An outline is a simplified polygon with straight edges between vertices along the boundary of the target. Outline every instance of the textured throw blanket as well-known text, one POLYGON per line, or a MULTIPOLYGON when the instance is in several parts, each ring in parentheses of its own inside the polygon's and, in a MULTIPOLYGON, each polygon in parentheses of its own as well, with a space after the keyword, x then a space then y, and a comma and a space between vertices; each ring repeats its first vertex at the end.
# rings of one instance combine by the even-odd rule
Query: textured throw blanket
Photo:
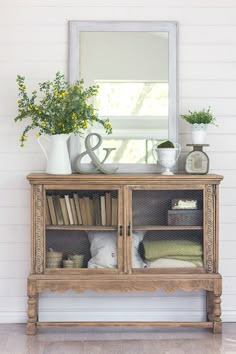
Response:
POLYGON ((179 239, 177 240, 165 240, 145 241, 143 242, 144 248, 145 259, 149 261, 153 261, 162 258, 170 258, 182 260, 197 261, 201 261, 203 253, 202 244, 198 242, 190 240, 179 239))
POLYGON ((196 261, 189 261, 176 259, 164 258, 160 258, 154 261, 148 261, 147 263, 147 267, 152 268, 191 268, 202 267, 203 265, 202 260, 196 261))

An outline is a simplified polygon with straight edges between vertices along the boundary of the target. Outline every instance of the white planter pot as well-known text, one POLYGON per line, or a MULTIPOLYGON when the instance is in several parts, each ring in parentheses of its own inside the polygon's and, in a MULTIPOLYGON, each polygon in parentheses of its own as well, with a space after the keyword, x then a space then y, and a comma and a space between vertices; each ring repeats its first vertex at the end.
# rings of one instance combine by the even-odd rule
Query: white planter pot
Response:
POLYGON ((206 143, 207 129, 208 124, 192 124, 192 143, 195 144, 204 144, 206 143))
POLYGON ((169 170, 174 166, 178 159, 181 151, 181 147, 180 145, 176 143, 175 146, 175 148, 157 148, 157 146, 154 146, 153 149, 153 155, 155 159, 159 164, 165 168, 165 171, 161 174, 166 175, 173 175, 173 172, 169 170))
POLYGON ((71 134, 58 134, 49 136, 41 135, 38 139, 38 141, 46 157, 47 161, 46 173, 51 174, 70 174, 72 173, 67 144, 67 140, 69 139, 70 135, 71 134), (44 138, 50 142, 50 148, 48 154, 46 151, 43 146, 41 142, 41 138, 44 138))

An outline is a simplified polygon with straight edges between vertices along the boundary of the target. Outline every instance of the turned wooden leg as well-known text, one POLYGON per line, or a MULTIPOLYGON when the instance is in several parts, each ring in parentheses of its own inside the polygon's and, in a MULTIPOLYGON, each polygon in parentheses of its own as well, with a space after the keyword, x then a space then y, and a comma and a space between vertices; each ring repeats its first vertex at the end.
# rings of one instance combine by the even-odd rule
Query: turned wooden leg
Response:
POLYGON ((36 334, 37 328, 36 329, 36 324, 38 320, 38 295, 36 292, 36 290, 35 281, 32 281, 28 280, 28 315, 27 328, 26 332, 28 335, 32 335, 36 334))
POLYGON ((213 317, 214 301, 214 295, 213 291, 206 291, 206 305, 207 319, 208 321, 212 321, 213 317))
POLYGON ((216 333, 222 333, 222 329, 221 314, 221 294, 215 294, 214 299, 214 315, 213 332, 216 333))
POLYGON ((222 333, 222 329, 221 314, 221 297, 222 287, 221 280, 216 281, 216 285, 214 291, 214 308, 213 315, 214 313, 213 331, 215 333, 222 333))

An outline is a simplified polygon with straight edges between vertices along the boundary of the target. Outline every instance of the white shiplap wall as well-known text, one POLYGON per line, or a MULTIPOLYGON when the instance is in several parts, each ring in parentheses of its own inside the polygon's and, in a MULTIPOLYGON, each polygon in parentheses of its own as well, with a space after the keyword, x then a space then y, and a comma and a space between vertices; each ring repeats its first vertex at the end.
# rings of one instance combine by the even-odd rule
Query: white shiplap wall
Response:
MULTIPOLYGON (((236 288, 236 239, 234 233, 236 225, 236 69, 236 0, 33 0, 0 0, 0 188, 0 322, 24 322, 26 318, 26 280, 29 269, 29 190, 25 177, 29 172, 44 170, 45 164, 44 158, 34 137, 30 138, 24 150, 20 150, 18 141, 22 126, 12 121, 17 112, 16 100, 17 94, 15 79, 17 74, 24 74, 29 80, 29 86, 34 87, 40 81, 53 77, 57 70, 67 73, 68 31, 68 20, 106 20, 179 21, 179 96, 180 114, 190 109, 199 109, 210 105, 218 120, 219 128, 211 127, 209 133, 211 171, 225 175, 221 190, 220 221, 220 270, 224 278, 222 302, 223 321, 236 321, 236 306, 235 302, 236 288)), ((108 320, 164 319, 195 320, 202 318, 201 310, 205 307, 203 293, 189 293, 179 292, 174 296, 163 293, 105 294, 88 292, 80 295, 67 293, 62 295, 47 294, 42 297, 40 307, 41 318, 47 320, 55 319, 108 320)), ((180 121, 180 141, 183 147, 189 138, 189 126, 180 121)))

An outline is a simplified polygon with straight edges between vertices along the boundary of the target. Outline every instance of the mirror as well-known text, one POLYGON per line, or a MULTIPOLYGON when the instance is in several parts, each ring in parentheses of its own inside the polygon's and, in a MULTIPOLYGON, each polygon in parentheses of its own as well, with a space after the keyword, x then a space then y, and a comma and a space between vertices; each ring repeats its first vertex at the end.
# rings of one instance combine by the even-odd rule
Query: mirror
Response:
MULTIPOLYGON (((113 129, 113 134, 108 137, 100 127, 93 127, 93 131, 103 135, 103 147, 116 149, 106 162, 114 164, 119 167, 119 172, 127 172, 157 171, 157 166, 152 155, 152 145, 167 139, 177 142, 177 120, 176 63, 176 50, 177 24, 172 22, 92 22, 70 21, 69 76, 72 83, 79 79, 84 79, 86 87, 97 83, 99 87, 99 93, 93 103, 98 110, 99 117, 104 118, 110 117, 113 129)), ((78 138, 72 137, 70 141, 70 152, 72 160, 79 153, 78 138)), ((102 148, 96 153, 101 160, 104 152, 102 148)), ((80 139, 80 145, 84 141, 80 139)))

